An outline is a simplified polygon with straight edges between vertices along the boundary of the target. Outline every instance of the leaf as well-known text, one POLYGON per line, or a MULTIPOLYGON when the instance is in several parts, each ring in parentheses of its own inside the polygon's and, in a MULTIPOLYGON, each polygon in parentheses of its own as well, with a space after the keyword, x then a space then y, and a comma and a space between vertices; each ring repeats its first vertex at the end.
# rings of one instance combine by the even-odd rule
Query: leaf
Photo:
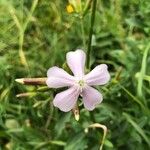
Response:
POLYGON ((67 114, 64 115, 63 113, 63 115, 57 122, 56 127, 55 125, 55 130, 57 133, 56 137, 59 137, 60 136, 62 132, 65 127, 66 121, 67 123, 70 119, 71 115, 71 113, 67 113, 67 114))
POLYGON ((146 65, 147 67, 146 63, 147 64, 146 62, 148 54, 150 47, 150 43, 146 48, 144 52, 143 58, 142 61, 141 69, 138 80, 137 93, 139 97, 142 97, 143 93, 142 91, 143 83, 144 76, 146 71, 146 65))
POLYGON ((56 140, 54 141, 50 141, 51 144, 54 144, 60 146, 65 146, 66 144, 66 142, 56 140))
POLYGON ((67 144, 64 149, 65 150, 80 150, 85 148, 83 147, 87 147, 86 146, 87 141, 85 139, 85 134, 81 133, 80 133, 78 134, 77 134, 67 142, 67 144))
POLYGON ((131 116, 126 113, 123 113, 123 115, 127 120, 134 128, 143 138, 148 145, 150 146, 150 141, 149 143, 150 140, 147 136, 142 128, 133 120, 132 120, 131 116))
POLYGON ((104 145, 110 148, 113 148, 114 147, 112 143, 110 143, 112 142, 106 139, 104 143, 104 145))

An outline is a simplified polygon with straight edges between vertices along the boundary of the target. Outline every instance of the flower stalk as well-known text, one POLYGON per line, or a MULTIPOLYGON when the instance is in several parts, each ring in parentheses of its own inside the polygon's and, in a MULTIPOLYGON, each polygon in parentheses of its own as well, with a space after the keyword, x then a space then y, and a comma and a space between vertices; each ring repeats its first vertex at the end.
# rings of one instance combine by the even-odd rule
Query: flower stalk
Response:
POLYGON ((87 56, 87 66, 88 70, 90 66, 90 58, 92 46, 92 41, 93 29, 95 21, 95 16, 96 8, 97 0, 93 0, 92 10, 91 19, 91 23, 89 35, 88 47, 87 56))
POLYGON ((89 126, 87 126, 89 127, 84 130, 87 132, 88 132, 88 128, 99 128, 103 129, 103 134, 102 141, 100 138, 100 145, 99 150, 102 150, 103 148, 103 147, 105 140, 107 132, 107 127, 106 126, 99 123, 95 123, 93 124, 89 126))

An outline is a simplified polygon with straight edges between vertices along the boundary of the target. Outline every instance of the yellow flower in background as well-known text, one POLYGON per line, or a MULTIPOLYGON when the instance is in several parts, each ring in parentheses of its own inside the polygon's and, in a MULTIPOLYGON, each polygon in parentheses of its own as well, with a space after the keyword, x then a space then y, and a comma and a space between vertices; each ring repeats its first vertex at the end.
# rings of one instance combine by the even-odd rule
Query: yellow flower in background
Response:
POLYGON ((81 4, 81 0, 68 0, 69 4, 72 4, 70 5, 74 7, 73 8, 76 13, 80 13, 82 10, 81 4))
POLYGON ((66 8, 68 13, 70 13, 74 12, 74 9, 72 5, 70 4, 68 4, 66 8))

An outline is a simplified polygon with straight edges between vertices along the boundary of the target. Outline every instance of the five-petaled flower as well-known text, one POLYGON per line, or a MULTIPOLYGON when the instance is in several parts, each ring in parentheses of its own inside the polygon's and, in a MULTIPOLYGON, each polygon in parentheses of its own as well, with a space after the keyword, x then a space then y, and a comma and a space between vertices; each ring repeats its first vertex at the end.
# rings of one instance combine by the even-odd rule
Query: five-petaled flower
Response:
POLYGON ((47 71, 47 75, 48 77, 46 81, 46 83, 50 88, 54 88, 69 87, 68 89, 64 91, 57 94, 56 95, 53 101, 54 106, 59 108, 62 111, 67 112, 74 108, 77 102, 79 96, 81 96, 83 100, 84 107, 88 110, 93 110, 96 106, 97 104, 101 103, 102 99, 103 99, 101 94, 99 91, 92 87, 93 86, 106 84, 109 80, 110 79, 110 75, 107 69, 108 68, 106 64, 102 64, 95 67, 92 71, 85 75, 84 71, 86 56, 84 52, 84 51, 78 49, 74 52, 68 52, 66 56, 67 63, 72 72, 74 76, 71 75, 67 73, 67 72, 60 68, 55 66, 51 68, 47 71))

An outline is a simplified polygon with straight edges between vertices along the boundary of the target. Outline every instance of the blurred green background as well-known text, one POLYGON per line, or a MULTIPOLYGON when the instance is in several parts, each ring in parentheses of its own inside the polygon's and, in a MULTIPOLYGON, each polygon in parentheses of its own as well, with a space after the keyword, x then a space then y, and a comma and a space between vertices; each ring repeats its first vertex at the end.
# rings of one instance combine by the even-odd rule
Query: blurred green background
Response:
POLYGON ((82 0, 82 8, 76 9, 72 6, 74 12, 70 13, 65 9, 69 3, 67 0, 0 0, 0 150, 58 150, 98 150, 103 133, 102 129, 90 129, 85 133, 85 128, 95 122, 107 125, 108 131, 104 145, 104 150, 146 150, 150 149, 150 69, 150 59, 149 55, 150 43, 150 0, 98 0, 96 10, 96 17, 92 42, 92 50, 91 69, 98 64, 105 63, 109 66, 109 70, 111 74, 111 82, 107 85, 99 88, 104 97, 103 103, 98 106, 94 111, 89 112, 80 105, 80 119, 77 123, 71 113, 64 113, 53 107, 52 102, 54 93, 50 90, 42 92, 37 91, 38 87, 21 85, 15 82, 15 78, 32 77, 45 77, 48 69, 52 66, 56 65, 61 67, 65 60, 65 56, 66 52, 80 48, 87 50, 90 26, 91 4, 85 12, 85 8, 88 0, 82 0), (30 91, 30 97, 16 98, 16 94, 30 91))

